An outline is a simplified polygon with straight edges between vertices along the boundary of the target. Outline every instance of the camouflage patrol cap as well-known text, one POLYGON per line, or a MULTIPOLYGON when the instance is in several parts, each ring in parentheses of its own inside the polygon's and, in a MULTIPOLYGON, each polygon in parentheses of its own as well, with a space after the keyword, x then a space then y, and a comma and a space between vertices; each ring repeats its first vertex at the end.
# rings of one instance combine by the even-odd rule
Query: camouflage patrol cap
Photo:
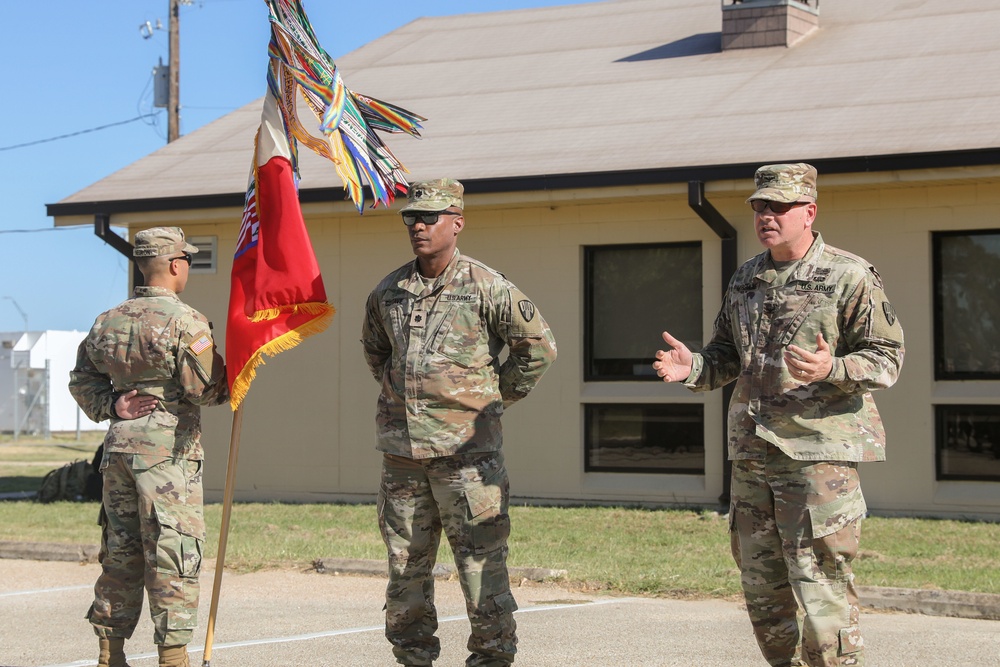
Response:
POLYGON ((817 170, 811 165, 804 163, 778 164, 761 166, 755 173, 755 181, 756 191, 748 198, 747 202, 757 199, 770 200, 787 203, 799 201, 804 198, 815 201, 818 195, 817 186, 817 170))
POLYGON ((457 180, 445 178, 429 181, 417 182, 410 185, 407 192, 408 204, 399 212, 404 213, 412 211, 441 211, 452 206, 464 209, 464 186, 457 180))
POLYGON ((183 230, 178 227, 156 227, 137 232, 134 241, 133 257, 153 257, 171 254, 178 252, 195 253, 200 252, 197 247, 186 242, 183 230))

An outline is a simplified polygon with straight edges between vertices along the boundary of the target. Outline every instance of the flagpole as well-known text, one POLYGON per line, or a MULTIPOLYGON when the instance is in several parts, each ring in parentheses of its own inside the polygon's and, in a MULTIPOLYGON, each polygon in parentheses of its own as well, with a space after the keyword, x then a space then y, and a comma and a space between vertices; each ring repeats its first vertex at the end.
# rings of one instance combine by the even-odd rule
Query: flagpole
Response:
POLYGON ((203 660, 203 667, 210 667, 215 621, 217 613, 222 580, 233 496, 234 492, 242 418, 242 402, 234 413, 224 494, 222 519, 210 611, 209 615, 203 660))

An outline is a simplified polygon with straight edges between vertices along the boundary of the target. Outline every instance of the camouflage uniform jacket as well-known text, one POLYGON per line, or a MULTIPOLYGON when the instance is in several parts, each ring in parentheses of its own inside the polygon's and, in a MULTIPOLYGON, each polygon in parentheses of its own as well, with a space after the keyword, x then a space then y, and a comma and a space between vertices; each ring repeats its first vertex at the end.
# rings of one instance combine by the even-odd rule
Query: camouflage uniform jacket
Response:
POLYGON ((382 387, 377 410, 378 450, 414 459, 499 450, 502 444, 500 419, 505 407, 526 396, 556 357, 556 345, 550 329, 531 301, 501 274, 457 251, 445 271, 426 290, 422 285, 415 260, 385 277, 368 297, 361 341, 369 368, 382 387), (508 357, 501 366, 498 357, 505 344, 509 347, 508 357))
POLYGON ((876 461, 885 459, 885 432, 870 391, 891 386, 898 376, 904 357, 903 332, 874 267, 860 257, 826 245, 819 234, 814 232, 815 241, 784 283, 780 284, 768 250, 745 263, 733 276, 714 326, 713 337, 704 349, 694 355, 692 369, 684 384, 695 391, 714 389, 737 380, 729 409, 729 459, 764 459, 762 440, 773 444, 795 460, 876 461), (831 374, 824 380, 803 385, 792 377, 783 359, 783 351, 790 343, 814 352, 817 333, 822 333, 834 356, 831 374))
POLYGON ((174 292, 166 288, 141 286, 135 289, 134 297, 98 317, 88 336, 79 346, 76 366, 70 373, 70 391, 89 418, 95 421, 112 420, 105 442, 105 451, 196 460, 202 460, 200 406, 223 404, 229 397, 224 363, 216 351, 208 321, 203 315, 181 301, 174 292), (117 395, 133 389, 160 399, 155 409, 149 416, 131 420, 118 420, 112 411, 117 395))

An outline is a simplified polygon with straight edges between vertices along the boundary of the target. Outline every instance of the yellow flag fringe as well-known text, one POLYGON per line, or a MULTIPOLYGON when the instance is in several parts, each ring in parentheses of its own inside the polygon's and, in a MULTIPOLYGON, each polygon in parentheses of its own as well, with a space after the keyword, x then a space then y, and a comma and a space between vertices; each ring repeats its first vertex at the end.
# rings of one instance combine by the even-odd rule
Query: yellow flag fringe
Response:
MULTIPOLYGON (((279 353, 294 348, 305 338, 323 331, 328 327, 336 311, 334 307, 327 303, 297 304, 296 309, 318 316, 268 342, 255 351, 233 381, 230 404, 231 409, 235 412, 248 392, 250 386, 256 375, 257 367, 265 363, 264 355, 273 357, 279 353)), ((277 314, 271 317, 262 319, 273 319, 277 314)))
POLYGON ((322 314, 333 307, 327 303, 308 302, 304 303, 293 304, 267 309, 258 310, 249 318, 251 322, 258 322, 275 319, 283 314, 294 314, 298 313, 313 314, 322 314))

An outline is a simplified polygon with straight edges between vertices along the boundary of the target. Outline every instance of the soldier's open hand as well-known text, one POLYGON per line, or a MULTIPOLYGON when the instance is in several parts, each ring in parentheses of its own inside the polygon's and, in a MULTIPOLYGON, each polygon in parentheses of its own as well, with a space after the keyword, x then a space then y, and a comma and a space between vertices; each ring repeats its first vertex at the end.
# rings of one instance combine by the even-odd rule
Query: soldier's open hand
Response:
POLYGON ((672 348, 668 351, 660 350, 656 351, 656 360, 652 365, 658 376, 666 382, 684 381, 691 372, 692 360, 692 352, 680 341, 665 331, 661 334, 664 341, 672 348))
POLYGON ((115 403, 115 412, 120 419, 134 419, 148 415, 155 409, 157 401, 156 397, 147 395, 139 395, 137 390, 134 389, 130 391, 119 395, 115 403))

